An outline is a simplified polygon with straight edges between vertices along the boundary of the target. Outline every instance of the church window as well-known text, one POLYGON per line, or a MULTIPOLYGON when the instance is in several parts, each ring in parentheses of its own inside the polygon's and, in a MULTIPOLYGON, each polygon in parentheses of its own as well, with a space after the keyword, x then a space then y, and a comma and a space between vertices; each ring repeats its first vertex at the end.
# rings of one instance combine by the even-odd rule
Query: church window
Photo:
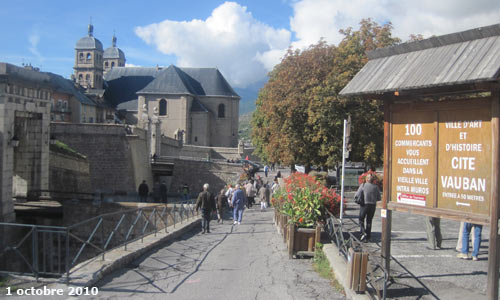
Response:
POLYGON ((165 99, 161 99, 159 103, 159 115, 162 116, 166 116, 167 114, 167 101, 165 99))
POLYGON ((108 68, 108 62, 105 62, 105 68, 108 68))
POLYGON ((225 105, 223 104, 219 104, 218 109, 218 118, 225 118, 225 105))
POLYGON ((111 67, 114 67, 115 66, 115 62, 111 62, 111 67))
POLYGON ((90 81, 90 76, 88 73, 85 78, 86 82, 89 83, 90 81))
POLYGON ((195 135, 194 141, 197 142, 198 140, 198 139, 195 135))
POLYGON ((79 60, 82 61, 83 61, 84 57, 84 55, 85 54, 81 53, 79 55, 79 60))
POLYGON ((87 58, 85 59, 90 60, 91 58, 91 54, 89 53, 87 53, 87 58))

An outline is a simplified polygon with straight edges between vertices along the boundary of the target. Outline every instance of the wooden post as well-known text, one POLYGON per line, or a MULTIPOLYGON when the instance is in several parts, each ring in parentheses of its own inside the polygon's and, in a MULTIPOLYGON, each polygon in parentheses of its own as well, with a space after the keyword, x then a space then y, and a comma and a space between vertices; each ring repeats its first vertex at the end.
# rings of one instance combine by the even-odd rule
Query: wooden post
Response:
POLYGON ((381 255, 384 267, 386 269, 388 276, 390 276, 391 238, 392 215, 392 211, 387 210, 387 206, 391 192, 389 187, 391 179, 390 175, 391 151, 391 130, 390 109, 391 101, 388 99, 384 99, 384 171, 383 192, 382 209, 386 209, 386 217, 382 219, 382 244, 381 255))
POLYGON ((499 116, 500 94, 498 90, 492 91, 492 119, 491 123, 492 135, 492 179, 491 202, 490 231, 488 255, 488 271, 487 290, 488 300, 498 299, 499 273, 499 263, 500 257, 499 246, 498 229, 499 207, 498 203, 499 189, 499 157, 500 153, 499 148, 499 116))
POLYGON ((294 249, 295 231, 295 225, 293 224, 288 224, 287 229, 288 227, 288 239, 289 237, 288 243, 288 247, 289 259, 292 259, 293 257, 294 249))
POLYGON ((321 239, 321 226, 318 224, 316 227, 315 238, 315 242, 314 249, 317 249, 315 248, 317 243, 320 243, 321 239))

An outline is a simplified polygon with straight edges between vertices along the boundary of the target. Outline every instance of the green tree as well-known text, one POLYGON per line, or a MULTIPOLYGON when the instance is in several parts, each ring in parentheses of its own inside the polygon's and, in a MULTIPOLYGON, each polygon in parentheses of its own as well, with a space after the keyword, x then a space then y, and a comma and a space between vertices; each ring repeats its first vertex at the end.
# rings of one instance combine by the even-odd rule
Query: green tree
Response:
POLYGON ((269 81, 260 91, 256 103, 257 107, 252 117, 252 140, 258 153, 264 160, 290 164, 334 166, 342 159, 342 149, 343 119, 350 115, 352 120, 351 141, 352 146, 351 161, 364 161, 372 165, 380 164, 383 152, 383 115, 376 101, 342 98, 337 95, 342 89, 367 62, 366 51, 399 43, 399 39, 391 37, 392 24, 381 25, 368 19, 361 21, 359 31, 353 31, 351 27, 340 31, 345 37, 337 47, 329 45, 321 41, 305 50, 290 50, 269 75, 269 81))

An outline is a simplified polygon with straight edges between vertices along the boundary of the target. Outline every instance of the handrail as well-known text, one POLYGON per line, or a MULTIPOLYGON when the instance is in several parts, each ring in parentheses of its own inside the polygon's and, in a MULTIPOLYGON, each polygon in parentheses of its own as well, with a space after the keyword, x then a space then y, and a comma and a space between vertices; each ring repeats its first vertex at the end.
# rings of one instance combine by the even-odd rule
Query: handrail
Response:
MULTIPOLYGON (((159 204, 102 214, 68 226, 56 226, 10 223, 0 223, 0 226, 7 227, 5 232, 22 233, 21 239, 11 245, 0 244, 0 258, 10 252, 15 254, 9 257, 10 265, 1 266, 0 273, 31 275, 35 276, 37 281, 40 275, 61 275, 65 274, 68 282, 71 269, 79 262, 102 255, 102 260, 105 260, 105 253, 122 246, 126 251, 128 244, 139 239, 143 240, 146 235, 155 234, 164 229, 167 234, 167 228, 179 222, 177 214, 181 217, 180 222, 195 216, 193 204, 183 204, 170 206, 159 204), (85 227, 91 228, 91 232, 86 232, 83 237, 81 229, 85 227), (16 265, 22 270, 12 270, 12 265, 16 265), (19 263, 15 263, 11 260, 20 259, 19 263), (171 225, 168 220, 169 216, 173 221, 171 225), (128 221, 132 217, 133 222, 128 221)), ((8 239, 0 241, 5 243, 8 239)))
MULTIPOLYGON (((348 254, 349 248, 360 249, 364 252, 369 252, 366 247, 352 232, 344 230, 343 222, 328 211, 327 210, 328 216, 327 221, 325 224, 325 230, 332 241, 332 242, 336 244, 339 251, 339 255, 343 256, 345 261, 348 261, 348 254), (348 238, 346 239, 344 235, 347 232, 348 238)), ((385 300, 386 298, 387 286, 389 280, 389 276, 387 271, 383 265, 373 260, 368 260, 374 267, 372 271, 367 274, 367 277, 373 277, 368 282, 377 292, 379 291, 375 288, 374 283, 379 281, 383 279, 383 292, 382 299, 385 300), (380 269, 384 273, 384 277, 378 277, 374 275, 374 270, 380 269)))

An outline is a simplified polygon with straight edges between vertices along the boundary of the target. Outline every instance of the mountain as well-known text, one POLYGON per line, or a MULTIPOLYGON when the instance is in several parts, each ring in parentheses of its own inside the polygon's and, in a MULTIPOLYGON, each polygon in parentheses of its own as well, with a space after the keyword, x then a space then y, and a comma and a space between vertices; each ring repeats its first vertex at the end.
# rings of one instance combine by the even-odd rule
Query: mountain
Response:
POLYGON ((239 108, 239 112, 240 116, 254 111, 256 107, 255 102, 258 96, 259 91, 264 85, 267 81, 267 77, 265 80, 255 83, 245 88, 233 88, 236 92, 241 98, 239 108))

